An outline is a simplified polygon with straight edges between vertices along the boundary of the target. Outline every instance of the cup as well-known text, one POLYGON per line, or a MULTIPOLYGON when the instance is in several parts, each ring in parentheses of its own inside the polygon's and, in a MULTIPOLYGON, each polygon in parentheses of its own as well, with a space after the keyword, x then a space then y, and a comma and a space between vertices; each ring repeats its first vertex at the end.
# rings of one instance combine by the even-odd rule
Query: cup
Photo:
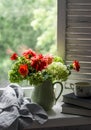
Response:
POLYGON ((70 87, 73 91, 76 96, 81 97, 90 97, 91 95, 91 84, 88 82, 78 82, 74 83, 70 83, 70 87))

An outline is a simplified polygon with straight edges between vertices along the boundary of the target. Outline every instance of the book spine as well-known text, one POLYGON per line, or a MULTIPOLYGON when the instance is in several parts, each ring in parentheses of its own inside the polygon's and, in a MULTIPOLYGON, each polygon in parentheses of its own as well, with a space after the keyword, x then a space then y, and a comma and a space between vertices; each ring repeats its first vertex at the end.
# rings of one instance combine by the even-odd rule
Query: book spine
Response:
POLYGON ((80 99, 76 100, 69 98, 63 97, 63 102, 66 103, 72 104, 75 105, 89 109, 91 109, 91 103, 81 101, 79 100, 80 99))
POLYGON ((91 111, 89 110, 77 109, 70 107, 66 107, 68 106, 64 107, 66 106, 62 106, 62 113, 69 114, 78 115, 83 116, 87 116, 91 117, 91 111))

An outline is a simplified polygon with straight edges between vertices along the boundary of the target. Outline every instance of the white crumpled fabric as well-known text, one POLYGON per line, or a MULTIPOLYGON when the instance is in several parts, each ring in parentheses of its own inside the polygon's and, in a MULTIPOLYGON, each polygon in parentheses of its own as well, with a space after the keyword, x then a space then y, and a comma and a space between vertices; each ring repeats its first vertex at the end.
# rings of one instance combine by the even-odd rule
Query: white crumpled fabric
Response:
POLYGON ((16 84, 11 84, 7 86, 0 97, 0 130, 21 130, 31 128, 31 126, 34 120, 35 121, 36 121, 40 123, 41 124, 45 123, 46 122, 48 118, 47 114, 42 107, 35 103, 32 103, 31 100, 28 99, 23 96, 23 92, 20 86, 16 84))

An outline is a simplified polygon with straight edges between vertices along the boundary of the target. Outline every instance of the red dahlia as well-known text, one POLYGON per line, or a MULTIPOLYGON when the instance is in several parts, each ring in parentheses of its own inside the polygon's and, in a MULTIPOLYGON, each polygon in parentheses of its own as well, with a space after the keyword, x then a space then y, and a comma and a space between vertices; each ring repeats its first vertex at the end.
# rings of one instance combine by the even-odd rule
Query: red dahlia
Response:
POLYGON ((18 57, 19 56, 15 53, 14 52, 10 58, 12 60, 16 60, 18 57))
POLYGON ((35 71, 40 71, 46 68, 47 64, 46 60, 43 56, 42 54, 38 54, 40 55, 36 55, 36 56, 31 58, 31 66, 37 70, 35 71))
POLYGON ((21 64, 18 70, 19 73, 23 76, 27 76, 28 74, 28 68, 27 64, 21 64))
POLYGON ((77 71, 81 70, 80 69, 80 65, 78 61, 76 60, 75 60, 72 65, 73 65, 73 68, 77 71))
POLYGON ((31 57, 36 56, 36 53, 31 49, 26 50, 22 55, 27 59, 30 59, 31 57))

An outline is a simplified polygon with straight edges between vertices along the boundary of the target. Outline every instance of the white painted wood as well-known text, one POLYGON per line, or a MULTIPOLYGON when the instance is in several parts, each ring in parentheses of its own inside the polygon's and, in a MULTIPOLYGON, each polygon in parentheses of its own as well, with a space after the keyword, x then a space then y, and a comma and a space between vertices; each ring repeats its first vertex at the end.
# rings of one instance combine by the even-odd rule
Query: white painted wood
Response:
POLYGON ((66 29, 65 33, 66 37, 65 36, 66 42, 66 62, 67 64, 72 62, 72 61, 76 59, 77 60, 80 62, 81 68, 79 73, 76 73, 72 72, 72 74, 69 78, 69 79, 74 80, 83 80, 91 82, 91 0, 67 0, 66 5, 66 29))
POLYGON ((65 30, 66 22, 65 24, 66 20, 66 0, 58 0, 58 14, 57 27, 57 45, 58 55, 62 57, 64 60, 65 58, 65 30))

